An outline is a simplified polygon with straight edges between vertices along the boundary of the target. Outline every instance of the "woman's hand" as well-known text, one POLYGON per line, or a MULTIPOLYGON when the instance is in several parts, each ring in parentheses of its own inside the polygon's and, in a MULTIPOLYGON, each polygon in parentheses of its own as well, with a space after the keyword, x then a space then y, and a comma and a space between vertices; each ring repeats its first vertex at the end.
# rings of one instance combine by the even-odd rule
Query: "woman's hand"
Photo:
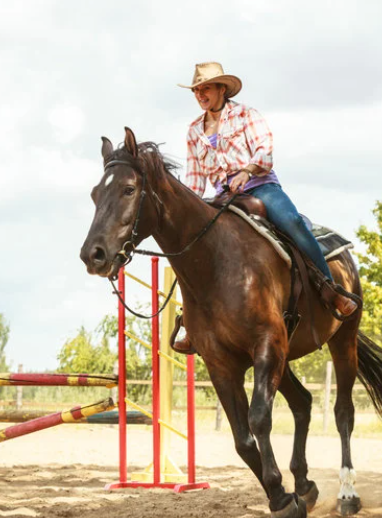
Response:
POLYGON ((249 180, 249 173, 245 171, 242 171, 238 174, 237 174, 230 184, 230 188, 231 192, 243 191, 244 187, 249 180))

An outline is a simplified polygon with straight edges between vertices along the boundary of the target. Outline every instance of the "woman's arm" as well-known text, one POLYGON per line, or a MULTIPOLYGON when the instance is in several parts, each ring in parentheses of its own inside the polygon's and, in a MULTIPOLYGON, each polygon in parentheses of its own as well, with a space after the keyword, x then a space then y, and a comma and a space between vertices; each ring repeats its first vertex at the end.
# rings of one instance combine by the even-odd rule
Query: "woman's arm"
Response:
POLYGON ((187 136, 187 164, 186 181, 186 185, 198 195, 202 197, 205 191, 206 185, 206 177, 203 173, 197 152, 196 143, 195 137, 192 134, 192 129, 191 127, 187 136))
POLYGON ((250 108, 246 108, 245 119, 245 126, 244 131, 250 150, 251 157, 249 162, 233 180, 229 186, 232 192, 243 189, 252 175, 260 176, 264 176, 268 174, 272 168, 273 164, 272 152, 273 150, 273 139, 272 134, 265 120, 257 110, 250 108))
POLYGON ((252 157, 249 163, 245 168, 253 174, 261 176, 269 173, 273 165, 273 136, 266 121, 256 109, 248 108, 246 112, 246 126, 245 131, 247 140, 251 151, 252 157))

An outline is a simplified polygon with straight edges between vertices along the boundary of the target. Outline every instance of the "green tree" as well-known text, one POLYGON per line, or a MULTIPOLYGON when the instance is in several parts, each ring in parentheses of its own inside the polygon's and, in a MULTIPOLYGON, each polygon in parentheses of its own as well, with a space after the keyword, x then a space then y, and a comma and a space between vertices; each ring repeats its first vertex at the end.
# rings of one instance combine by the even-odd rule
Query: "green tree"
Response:
POLYGON ((359 260, 361 281, 363 291, 364 303, 363 317, 361 323, 361 329, 373 340, 382 345, 382 202, 377 201, 373 213, 376 218, 377 226, 377 230, 368 230, 365 225, 361 225, 358 230, 356 235, 365 246, 366 250, 364 254, 357 254, 359 260))
POLYGON ((77 336, 70 340, 66 341, 58 355, 59 365, 58 372, 79 373, 112 373, 114 364, 117 358, 117 354, 111 350, 107 336, 102 336, 98 344, 93 344, 94 340, 92 334, 88 332, 81 326, 77 336))

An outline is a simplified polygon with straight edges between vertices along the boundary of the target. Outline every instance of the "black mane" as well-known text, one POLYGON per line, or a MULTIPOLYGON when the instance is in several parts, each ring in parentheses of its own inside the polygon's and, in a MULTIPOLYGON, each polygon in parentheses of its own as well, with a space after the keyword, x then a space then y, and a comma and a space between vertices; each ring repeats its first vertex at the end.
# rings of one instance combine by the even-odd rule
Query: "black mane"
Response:
POLYGON ((154 170, 156 174, 155 175, 159 180, 162 175, 167 173, 174 174, 173 172, 178 170, 179 165, 161 153, 157 144, 150 141, 149 141, 138 144, 138 157, 134 158, 124 145, 114 151, 105 164, 112 160, 122 160, 128 162, 134 170, 141 172, 143 169, 147 171, 154 170))

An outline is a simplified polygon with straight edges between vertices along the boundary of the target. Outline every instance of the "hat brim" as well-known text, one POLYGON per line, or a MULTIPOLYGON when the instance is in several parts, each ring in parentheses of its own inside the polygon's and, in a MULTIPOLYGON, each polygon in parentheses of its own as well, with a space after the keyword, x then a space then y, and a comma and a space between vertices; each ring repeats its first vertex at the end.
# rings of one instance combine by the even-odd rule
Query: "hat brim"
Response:
POLYGON ((183 88, 192 89, 198 86, 201 86, 206 84, 219 83, 223 84, 227 86, 226 97, 231 98, 238 94, 242 88, 242 84, 241 80, 237 77, 232 75, 228 75, 224 74, 210 79, 198 82, 190 86, 181 84, 176 85, 183 88))

